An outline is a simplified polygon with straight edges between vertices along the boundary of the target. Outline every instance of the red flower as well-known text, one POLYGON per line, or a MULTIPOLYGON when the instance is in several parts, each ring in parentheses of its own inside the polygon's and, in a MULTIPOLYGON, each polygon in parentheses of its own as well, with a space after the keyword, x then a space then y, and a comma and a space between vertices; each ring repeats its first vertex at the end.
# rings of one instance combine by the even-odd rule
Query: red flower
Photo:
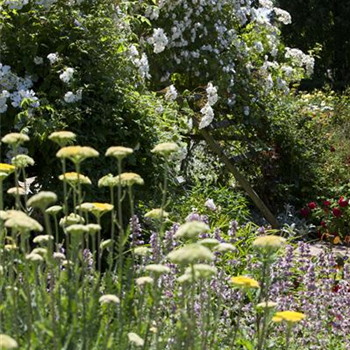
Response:
POLYGON ((345 199, 343 198, 345 197, 341 196, 338 202, 338 203, 340 207, 344 207, 348 206, 349 202, 349 201, 345 199))
POLYGON ((324 206, 329 207, 331 204, 332 203, 328 200, 325 200, 323 203, 324 206))
POLYGON ((320 225, 324 228, 326 228, 327 225, 325 221, 321 221, 320 225))
POLYGON ((332 212, 334 216, 339 218, 342 214, 342 211, 338 208, 336 207, 332 209, 332 212))
POLYGON ((332 288, 332 292, 333 292, 337 293, 341 288, 342 287, 338 284, 334 285, 332 288))
POLYGON ((312 210, 316 208, 317 206, 318 205, 314 202, 310 202, 308 205, 309 209, 312 210))
POLYGON ((333 145, 332 147, 331 145, 330 150, 331 152, 335 152, 336 151, 333 145))
POLYGON ((305 207, 300 210, 300 214, 305 218, 309 215, 310 212, 308 208, 305 207))

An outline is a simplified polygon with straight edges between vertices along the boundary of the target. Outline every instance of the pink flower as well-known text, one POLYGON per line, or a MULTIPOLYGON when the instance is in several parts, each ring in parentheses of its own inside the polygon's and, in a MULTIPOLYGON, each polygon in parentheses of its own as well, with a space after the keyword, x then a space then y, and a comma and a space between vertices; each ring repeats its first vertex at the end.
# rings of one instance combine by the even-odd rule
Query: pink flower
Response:
POLYGON ((329 207, 331 204, 332 203, 328 200, 325 200, 323 203, 324 206, 329 207))

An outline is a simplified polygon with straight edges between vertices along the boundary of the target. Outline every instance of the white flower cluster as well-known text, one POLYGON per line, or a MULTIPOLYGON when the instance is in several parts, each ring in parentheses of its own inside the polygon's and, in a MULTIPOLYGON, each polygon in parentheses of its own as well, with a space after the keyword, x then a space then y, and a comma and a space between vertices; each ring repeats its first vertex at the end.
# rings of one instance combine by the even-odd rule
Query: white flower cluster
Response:
POLYGON ((82 98, 82 89, 78 89, 76 93, 71 92, 73 91, 68 91, 64 96, 64 101, 69 104, 71 103, 75 103, 81 100, 82 98))
POLYGON ((149 43, 154 45, 154 53, 159 53, 165 50, 165 48, 168 43, 168 39, 163 29, 161 28, 156 28, 158 29, 154 29, 152 37, 148 39, 148 41, 149 43))
POLYGON ((58 53, 50 53, 47 57, 47 58, 50 62, 50 64, 54 64, 55 63, 59 60, 59 56, 58 53))
POLYGON ((167 91, 165 95, 165 99, 172 101, 176 100, 176 99, 178 95, 177 91, 174 85, 172 85, 167 88, 167 91))
POLYGON ((59 76, 62 81, 67 84, 68 83, 70 82, 73 77, 74 73, 75 72, 73 68, 67 67, 59 76))
POLYGON ((212 123, 214 116, 214 112, 212 106, 215 105, 218 100, 217 88, 212 85, 214 84, 210 83, 209 83, 206 90, 207 96, 207 102, 204 107, 200 111, 203 116, 199 125, 199 129, 202 129, 208 126, 212 123))
POLYGON ((297 67, 305 67, 305 68, 307 75, 311 75, 313 73, 314 65, 315 61, 314 58, 309 55, 305 54, 300 50, 299 49, 286 47, 286 50, 285 57, 291 59, 293 64, 297 67))
MULTIPOLYGON (((287 54, 284 59, 277 61, 277 57, 283 57, 279 34, 279 24, 291 24, 291 17, 288 12, 274 6, 274 0, 259 0, 257 5, 257 1, 249 0, 230 1, 232 0, 159 0, 155 6, 147 7, 145 16, 151 20, 154 27, 152 37, 146 41, 154 45, 154 52, 158 53, 167 48, 167 62, 162 73, 161 81, 166 81, 174 73, 187 73, 197 78, 203 82, 210 80, 221 81, 221 85, 226 87, 222 94, 227 96, 227 103, 231 108, 239 100, 235 98, 237 94, 236 78, 239 74, 239 89, 245 88, 250 92, 253 84, 255 93, 252 98, 258 99, 277 88, 287 94, 289 84, 300 80, 304 75, 312 72, 313 58, 304 54, 302 66, 297 64, 287 54), (240 35, 241 28, 249 23, 252 25, 251 37, 245 38, 240 35)), ((212 104, 207 104, 201 110, 204 120, 201 126, 210 124, 214 115, 212 104)), ((245 114, 249 113, 245 108, 245 114)))
POLYGON ((32 101, 30 104, 30 112, 32 112, 32 109, 40 106, 39 100, 35 93, 31 88, 33 85, 33 80, 29 77, 22 78, 17 76, 11 72, 11 67, 7 65, 2 65, 0 62, 0 113, 6 112, 8 107, 7 103, 7 99, 10 98, 12 106, 16 108, 21 108, 21 104, 24 99, 31 99, 32 101))
POLYGON ((277 17, 277 20, 284 24, 284 25, 288 25, 288 24, 292 23, 292 19, 290 14, 286 11, 276 7, 272 9, 275 13, 277 17))
POLYGON ((130 45, 129 50, 128 48, 127 54, 131 61, 138 69, 138 71, 142 79, 150 79, 149 68, 149 64, 147 56, 145 53, 142 53, 141 58, 137 49, 134 45, 130 45))

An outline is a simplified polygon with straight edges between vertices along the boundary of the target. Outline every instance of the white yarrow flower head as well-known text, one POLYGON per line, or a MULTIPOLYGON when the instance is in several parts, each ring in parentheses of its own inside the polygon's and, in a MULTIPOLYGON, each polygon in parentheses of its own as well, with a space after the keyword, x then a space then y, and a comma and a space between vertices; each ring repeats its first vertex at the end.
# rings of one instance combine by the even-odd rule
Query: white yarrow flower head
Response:
POLYGON ((68 144, 72 143, 75 139, 76 138, 76 134, 70 131, 58 131, 51 133, 48 138, 53 142, 54 142, 61 146, 62 147, 66 146, 68 144))
POLYGON ((192 239, 197 238, 200 234, 208 232, 210 229, 208 225, 203 222, 199 221, 191 221, 181 225, 176 232, 175 235, 176 238, 183 238, 192 239))
POLYGON ((58 214, 58 213, 62 211, 63 207, 59 205, 56 205, 52 206, 46 209, 46 213, 48 213, 50 215, 54 216, 58 214))
POLYGON ((205 239, 198 241, 198 243, 212 249, 213 248, 214 248, 220 244, 220 241, 216 240, 218 239, 212 238, 205 238, 205 239))
POLYGON ((215 247, 214 250, 218 252, 222 253, 230 251, 233 252, 231 251, 236 251, 237 249, 230 243, 221 243, 215 247))
POLYGON ((58 252, 54 252, 53 254, 53 258, 57 260, 65 260, 66 258, 66 256, 62 253, 58 252))
POLYGON ((46 243, 54 239, 55 238, 51 235, 39 235, 37 236, 33 239, 34 244, 35 243, 39 243, 37 244, 46 243))
POLYGON ((174 85, 170 85, 167 89, 167 91, 165 95, 165 99, 171 101, 177 100, 176 99, 178 95, 177 91, 174 85))
POLYGON ((208 248, 202 245, 198 244, 190 244, 173 251, 168 254, 168 258, 171 262, 181 264, 193 264, 201 261, 205 262, 206 261, 213 261, 215 256, 208 248))
POLYGON ((122 159, 133 153, 133 149, 131 148, 120 146, 111 146, 113 147, 109 147, 104 155, 114 157, 118 159, 122 159))
MULTIPOLYGON (((26 260, 29 260, 35 262, 40 262, 44 260, 42 256, 36 253, 32 253, 34 252, 31 253, 26 255, 26 260)), ((1 346, 1 342, 0 344, 1 346)), ((1 347, 0 349, 2 349, 1 347)))
POLYGON ((159 275, 168 273, 170 272, 170 268, 164 265, 160 264, 150 264, 145 267, 145 270, 151 272, 155 274, 159 274, 159 275))
POLYGON ((194 272, 194 278, 209 278, 215 275, 217 275, 217 271, 218 272, 216 267, 205 264, 194 264, 192 270, 192 267, 187 267, 184 274, 193 275, 194 272))
POLYGON ((42 209, 45 209, 50 205, 57 201, 57 196, 54 192, 48 191, 42 191, 35 195, 30 198, 27 203, 28 207, 34 207, 42 209))
POLYGON ((145 257, 151 254, 151 249, 147 247, 143 246, 139 247, 137 247, 134 249, 134 253, 135 255, 145 257))
POLYGON ((43 231, 43 227, 35 220, 30 217, 26 214, 20 211, 15 210, 11 210, 6 212, 7 216, 5 223, 5 227, 18 230, 21 231, 38 231, 42 232, 43 231))
POLYGON ((136 333, 130 332, 129 334, 128 332, 128 337, 129 341, 135 345, 135 346, 140 347, 144 346, 144 340, 138 335, 136 333))
POLYGON ((115 295, 109 294, 105 294, 107 295, 104 295, 99 298, 99 302, 103 305, 104 304, 118 304, 120 303, 120 299, 115 295))
POLYGON ((47 57, 50 62, 50 64, 52 64, 56 63, 59 59, 59 57, 58 53, 50 53, 47 57))
POLYGON ((263 251, 270 252, 276 251, 284 245, 285 245, 286 241, 283 237, 272 235, 268 235, 270 236, 261 236, 257 238, 253 241, 253 247, 254 247, 263 251))
POLYGON ((5 334, 0 334, 0 349, 3 350, 17 349, 18 348, 18 344, 16 340, 15 340, 9 336, 5 334))
POLYGON ((151 210, 144 215, 147 218, 157 220, 161 220, 163 218, 167 218, 169 215, 169 213, 165 211, 161 208, 156 208, 151 210))
POLYGON ((2 137, 1 141, 6 144, 17 147, 25 142, 29 141, 29 137, 26 135, 22 133, 11 133, 7 134, 3 137, 2 137))
POLYGON ((29 166, 33 166, 35 163, 34 159, 29 156, 24 154, 21 154, 14 157, 13 157, 11 161, 14 166, 18 168, 24 168, 29 166))
POLYGON ((161 143, 157 145, 153 148, 151 152, 154 153, 164 156, 168 156, 173 153, 179 151, 179 147, 176 143, 170 142, 164 142, 166 143, 161 143))
POLYGON ((72 235, 77 235, 82 234, 88 232, 88 228, 85 225, 81 224, 74 224, 72 225, 71 225, 66 228, 66 232, 72 235))
POLYGON ((208 101, 203 108, 200 111, 203 116, 199 125, 199 129, 203 129, 209 126, 212 122, 214 118, 214 112, 212 108, 209 103, 208 101))
POLYGON ((142 286, 148 284, 153 284, 154 280, 152 277, 148 276, 142 276, 144 277, 140 277, 136 279, 136 283, 138 286, 142 286))

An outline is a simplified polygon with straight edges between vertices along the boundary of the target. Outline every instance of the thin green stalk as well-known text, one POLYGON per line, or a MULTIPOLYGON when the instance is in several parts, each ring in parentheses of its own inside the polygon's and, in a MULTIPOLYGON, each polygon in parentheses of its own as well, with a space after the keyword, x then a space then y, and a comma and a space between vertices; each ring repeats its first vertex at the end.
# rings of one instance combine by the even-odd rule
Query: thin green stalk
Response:
POLYGON ((237 337, 240 324, 240 321, 242 313, 242 309, 244 305, 244 294, 242 293, 240 302, 239 303, 239 307, 237 316, 236 321, 236 325, 234 333, 232 342, 233 346, 235 346, 235 342, 237 337))

